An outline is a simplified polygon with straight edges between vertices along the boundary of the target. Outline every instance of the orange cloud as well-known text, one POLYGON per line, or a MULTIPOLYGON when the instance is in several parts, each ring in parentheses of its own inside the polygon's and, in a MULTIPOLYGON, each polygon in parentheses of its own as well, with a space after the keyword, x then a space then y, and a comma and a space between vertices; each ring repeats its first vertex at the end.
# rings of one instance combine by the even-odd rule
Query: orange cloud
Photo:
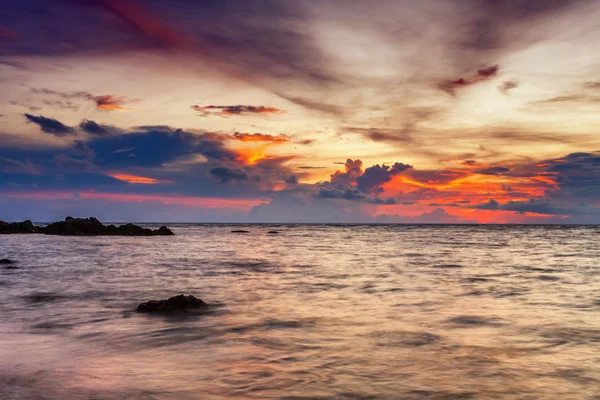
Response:
POLYGON ((96 108, 102 110, 108 111, 123 110, 134 110, 134 108, 123 107, 123 105, 129 103, 134 102, 139 100, 127 100, 122 97, 118 97, 111 95, 103 95, 101 96, 96 96, 93 98, 96 103, 96 108))
POLYGON ((266 149, 271 145, 269 144, 263 144, 263 145, 252 147, 237 149, 234 151, 239 155, 236 158, 237 161, 247 165, 251 165, 255 164, 259 161, 267 158, 265 153, 266 149))
POLYGON ((171 183, 168 181, 163 181, 152 178, 145 177, 132 175, 128 174, 113 173, 107 175, 119 180, 134 184, 152 184, 167 183, 171 183))

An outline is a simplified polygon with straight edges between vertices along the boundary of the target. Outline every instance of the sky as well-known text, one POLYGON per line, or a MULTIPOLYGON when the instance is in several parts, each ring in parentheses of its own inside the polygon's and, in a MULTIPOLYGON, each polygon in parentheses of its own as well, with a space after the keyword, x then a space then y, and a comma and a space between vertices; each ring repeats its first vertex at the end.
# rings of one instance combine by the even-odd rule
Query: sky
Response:
POLYGON ((459 223, 600 223, 600 51, 600 3, 596 0, 379 0, 297 0, 293 1, 217 0, 0 0, 0 220, 56 221, 71 216, 94 216, 106 221, 175 222, 459 223))

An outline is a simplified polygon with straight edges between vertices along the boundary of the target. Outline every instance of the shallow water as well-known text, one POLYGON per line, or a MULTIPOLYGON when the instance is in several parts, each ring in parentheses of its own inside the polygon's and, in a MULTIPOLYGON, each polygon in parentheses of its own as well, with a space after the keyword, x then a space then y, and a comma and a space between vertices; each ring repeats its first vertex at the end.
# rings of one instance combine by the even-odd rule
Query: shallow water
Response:
POLYGON ((16 260, 18 269, 0 268, 0 399, 231 399, 268 398, 297 399, 600 399, 600 227, 496 226, 171 225, 177 237, 116 237, 76 238, 35 235, 0 235, 0 257, 16 260), (168 318, 133 313, 138 302, 164 298, 181 293, 192 294, 213 305, 206 315, 168 318), (252 234, 231 234, 232 229, 248 229, 252 234))

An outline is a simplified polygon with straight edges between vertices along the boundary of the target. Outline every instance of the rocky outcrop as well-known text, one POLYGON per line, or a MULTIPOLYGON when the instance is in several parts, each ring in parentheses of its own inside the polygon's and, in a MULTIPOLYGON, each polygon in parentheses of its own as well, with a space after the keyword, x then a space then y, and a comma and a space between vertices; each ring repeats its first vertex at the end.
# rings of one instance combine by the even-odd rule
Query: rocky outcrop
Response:
POLYGON ((206 303, 199 299, 191 295, 186 296, 182 294, 172 297, 166 300, 152 300, 138 305, 135 311, 142 313, 152 313, 165 314, 177 312, 186 312, 195 310, 199 310, 209 307, 206 303))
POLYGON ((7 223, 3 221, 0 221, 0 234, 18 234, 37 233, 41 233, 40 228, 34 225, 30 220, 25 220, 27 221, 21 222, 7 223))
POLYGON ((44 227, 36 227, 29 220, 22 223, 16 223, 8 224, 0 221, 0 234, 23 233, 42 233, 48 235, 79 236, 144 236, 173 235, 173 232, 165 226, 161 226, 158 230, 153 230, 129 223, 121 226, 109 225, 105 225, 95 218, 76 218, 68 217, 63 221, 52 223, 44 227))

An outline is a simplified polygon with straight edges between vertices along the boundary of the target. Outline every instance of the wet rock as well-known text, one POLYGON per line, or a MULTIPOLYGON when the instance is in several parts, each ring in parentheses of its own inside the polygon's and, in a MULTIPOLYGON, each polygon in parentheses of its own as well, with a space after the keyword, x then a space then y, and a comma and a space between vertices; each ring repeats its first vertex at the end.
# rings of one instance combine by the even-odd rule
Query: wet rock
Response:
POLYGON ((25 220, 27 221, 21 222, 7 223, 3 221, 0 221, 0 234, 23 234, 40 233, 41 229, 33 224, 30 220, 25 220))
POLYGON ((49 225, 42 229, 42 233, 49 235, 80 236, 146 236, 169 235, 173 235, 173 232, 164 225, 157 230, 153 230, 129 223, 124 225, 119 226, 111 225, 105 226, 100 221, 95 218, 77 218, 67 217, 64 221, 56 222, 49 225))
POLYGON ((206 308, 207 304, 201 300, 191 295, 186 296, 182 294, 171 297, 166 300, 153 300, 139 304, 135 311, 145 313, 162 313, 185 312, 196 309, 206 308))
POLYGON ((250 231, 244 230, 232 230, 231 233, 250 233, 250 231))
POLYGON ((14 264, 15 262, 9 259, 7 259, 3 258, 5 259, 0 259, 0 265, 14 264))

